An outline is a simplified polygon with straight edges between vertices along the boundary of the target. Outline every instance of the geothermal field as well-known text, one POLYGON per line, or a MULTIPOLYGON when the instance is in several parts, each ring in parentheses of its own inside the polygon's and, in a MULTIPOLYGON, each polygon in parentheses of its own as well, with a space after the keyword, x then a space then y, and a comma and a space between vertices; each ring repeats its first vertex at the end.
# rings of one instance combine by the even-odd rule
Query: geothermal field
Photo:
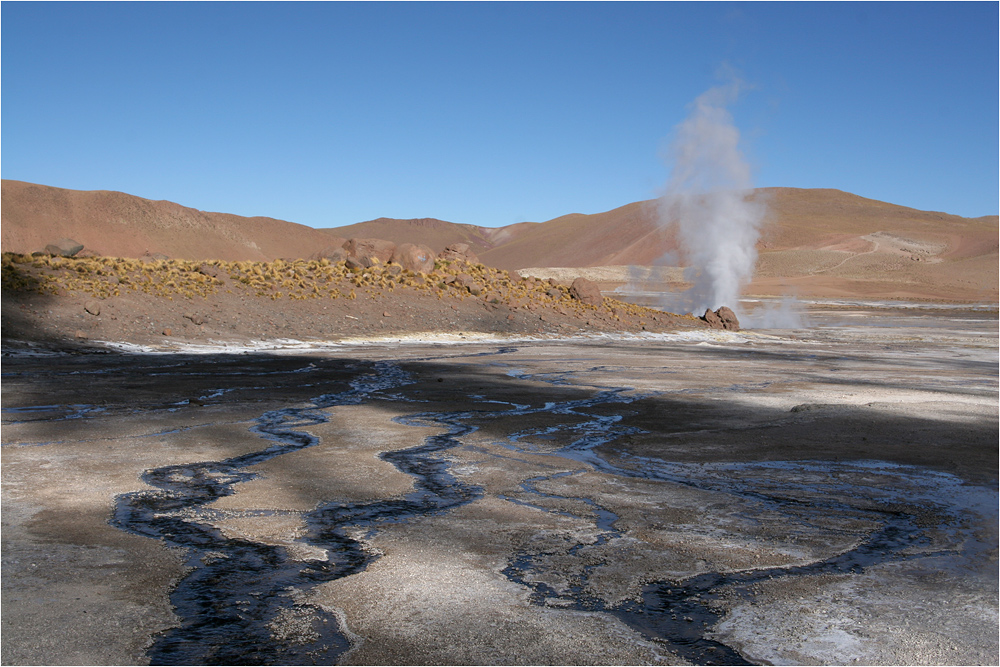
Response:
POLYGON ((998 341, 996 216, 972 219, 907 209, 832 191, 777 190, 714 197, 677 194, 669 201, 492 230, 434 220, 378 220, 332 231, 203 212, 117 193, 79 192, 4 180, 2 429, 3 664, 994 664, 998 663, 998 341), (670 228, 657 223, 663 211, 694 222, 670 228), (664 263, 678 250, 689 264, 664 263))
POLYGON ((3 362, 4 664, 988 664, 997 662, 997 316, 995 307, 831 302, 806 304, 808 328, 726 331, 688 325, 669 332, 362 337, 323 344, 291 341, 260 343, 141 345, 7 345, 3 362))

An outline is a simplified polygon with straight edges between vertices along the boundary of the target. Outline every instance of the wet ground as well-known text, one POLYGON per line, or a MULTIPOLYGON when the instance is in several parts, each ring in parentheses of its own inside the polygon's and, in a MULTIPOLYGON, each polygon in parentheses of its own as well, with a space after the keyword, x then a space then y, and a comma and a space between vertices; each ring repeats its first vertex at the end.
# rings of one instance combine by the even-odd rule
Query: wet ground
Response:
POLYGON ((811 329, 449 344, 372 343, 258 353, 15 355, 3 359, 3 664, 62 664, 996 664, 997 660, 997 322, 995 310, 885 308, 883 304, 838 304, 810 313, 811 329))

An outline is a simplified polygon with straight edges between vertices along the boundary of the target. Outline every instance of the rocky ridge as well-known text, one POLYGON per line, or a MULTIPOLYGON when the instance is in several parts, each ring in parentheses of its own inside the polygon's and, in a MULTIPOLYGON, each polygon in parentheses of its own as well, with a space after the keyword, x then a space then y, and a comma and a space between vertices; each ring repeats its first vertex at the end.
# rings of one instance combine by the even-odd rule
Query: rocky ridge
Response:
MULTIPOLYGON (((399 248, 352 238, 345 260, 201 261, 99 257, 68 257, 38 253, 28 255, 2 254, 4 344, 16 340, 82 341, 104 340, 151 344, 171 341, 258 340, 285 338, 322 341, 423 332, 477 332, 506 335, 567 335, 613 331, 672 331, 679 328, 711 326, 702 319, 668 313, 603 297, 595 284, 580 278, 572 286, 495 269, 459 257, 475 257, 461 243, 450 247, 424 271, 408 268, 399 248)), ((406 248, 420 257, 426 253, 419 248, 406 248)))

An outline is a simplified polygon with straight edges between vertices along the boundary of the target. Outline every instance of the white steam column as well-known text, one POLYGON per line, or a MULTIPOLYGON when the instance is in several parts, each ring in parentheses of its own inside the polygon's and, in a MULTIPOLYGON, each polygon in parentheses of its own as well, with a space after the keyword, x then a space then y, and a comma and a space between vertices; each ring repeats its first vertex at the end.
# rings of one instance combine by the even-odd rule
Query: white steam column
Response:
POLYGON ((750 169, 739 149, 740 134, 725 106, 736 99, 739 85, 712 88, 696 98, 691 113, 677 128, 672 150, 673 166, 671 177, 661 201, 660 217, 664 225, 676 225, 683 263, 687 266, 684 279, 694 284, 687 292, 675 294, 669 308, 675 312, 691 312, 699 315, 707 309, 715 310, 724 305, 737 310, 742 288, 751 280, 757 258, 756 245, 767 208, 761 201, 751 201, 752 186, 750 169))

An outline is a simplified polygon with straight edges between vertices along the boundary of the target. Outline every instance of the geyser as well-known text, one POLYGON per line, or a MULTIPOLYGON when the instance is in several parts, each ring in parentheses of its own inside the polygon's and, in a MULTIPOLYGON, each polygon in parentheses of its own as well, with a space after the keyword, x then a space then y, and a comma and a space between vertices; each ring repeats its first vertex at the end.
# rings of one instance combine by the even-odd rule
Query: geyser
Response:
POLYGON ((694 285, 687 291, 670 295, 669 311, 699 313, 725 305, 737 310, 742 288, 751 280, 757 256, 755 247, 766 212, 766 207, 759 197, 753 198, 751 171, 739 148, 740 135, 726 106, 735 100, 739 92, 739 82, 712 88, 694 100, 689 116, 677 128, 671 152, 673 166, 670 179, 660 203, 660 218, 663 225, 676 225, 681 259, 686 266, 685 279, 694 285))

